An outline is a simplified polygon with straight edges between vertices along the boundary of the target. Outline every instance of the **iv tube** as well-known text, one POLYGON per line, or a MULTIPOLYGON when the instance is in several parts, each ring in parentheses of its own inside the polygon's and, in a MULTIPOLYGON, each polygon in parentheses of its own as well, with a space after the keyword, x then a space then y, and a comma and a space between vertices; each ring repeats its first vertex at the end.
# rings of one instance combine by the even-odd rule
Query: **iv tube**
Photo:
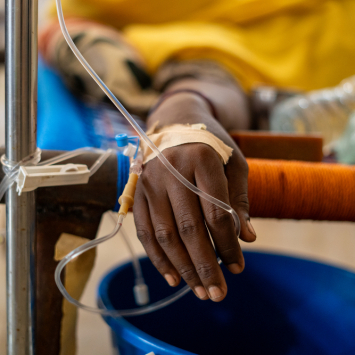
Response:
POLYGON ((174 302, 186 294, 191 290, 188 285, 187 285, 172 295, 149 305, 134 309, 116 310, 108 310, 106 309, 87 306, 78 301, 69 295, 62 282, 60 276, 64 268, 71 260, 102 243, 112 238, 119 232, 125 217, 124 215, 120 215, 113 231, 109 234, 99 239, 93 240, 75 249, 63 258, 58 265, 55 272, 55 281, 60 291, 66 299, 77 307, 91 312, 100 314, 104 316, 117 317, 125 317, 143 315, 160 309, 174 302))
MULTIPOLYGON (((140 264, 137 256, 127 236, 123 227, 124 226, 122 226, 120 231, 123 239, 131 255, 132 260, 132 264, 135 276, 136 284, 143 283, 144 283, 144 280, 140 264)), ((116 214, 117 213, 109 212, 110 217, 116 226, 117 221, 116 214)))

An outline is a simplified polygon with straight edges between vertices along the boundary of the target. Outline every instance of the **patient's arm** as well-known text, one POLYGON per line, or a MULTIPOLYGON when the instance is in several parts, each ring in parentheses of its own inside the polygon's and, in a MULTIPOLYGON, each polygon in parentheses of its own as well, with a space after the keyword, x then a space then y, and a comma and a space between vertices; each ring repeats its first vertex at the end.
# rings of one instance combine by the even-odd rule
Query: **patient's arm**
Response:
MULTIPOLYGON (((180 63, 168 63, 160 69, 156 76, 153 91, 139 67, 139 55, 129 46, 111 46, 112 41, 125 41, 118 33, 99 25, 79 20, 67 21, 73 39, 105 81, 111 80, 109 86, 131 112, 143 113, 151 106, 157 90, 168 91, 187 89, 198 91, 210 100, 215 108, 219 122, 213 116, 209 106, 205 100, 196 94, 180 93, 167 98, 148 118, 148 127, 158 120, 161 125, 176 123, 205 123, 209 131, 213 133, 235 150, 227 166, 223 166, 216 152, 206 144, 189 144, 165 150, 164 154, 185 177, 204 191, 229 204, 236 210, 241 222, 241 240, 255 241, 255 233, 250 224, 248 210, 247 185, 248 166, 244 158, 226 131, 230 129, 247 129, 249 125, 249 111, 246 97, 230 75, 217 65, 206 62, 180 63), (125 62, 131 69, 133 62, 139 86, 135 85, 135 79, 127 75, 125 62), (115 86, 110 85, 113 74, 115 86), (179 76, 170 75, 178 72, 179 76)), ((209 238, 205 221, 221 258, 232 273, 240 273, 244 267, 244 261, 231 215, 199 198, 179 183, 156 158, 145 166, 137 190, 134 212, 138 235, 153 263, 171 285, 178 285, 182 276, 200 298, 205 299, 209 296, 216 301, 222 300, 227 292, 227 287, 209 238)), ((41 50, 47 61, 58 68, 73 92, 83 92, 93 99, 102 100, 103 95, 85 72, 68 48, 60 33, 58 25, 53 23, 42 35, 41 50)))
MULTIPOLYGON (((186 78, 174 82, 168 86, 165 92, 171 92, 177 90, 190 89, 198 91, 208 98, 213 104, 217 112, 219 122, 225 130, 229 131, 235 129, 243 129, 245 130, 250 128, 250 118, 248 97, 236 82, 201 79, 186 78)), ((174 119, 169 119, 168 117, 164 119, 164 124, 169 124, 169 120, 174 121, 174 119)), ((155 121, 154 117, 151 117, 150 122, 155 121)))
MULTIPOLYGON (((236 275, 244 269, 244 261, 232 218, 230 214, 201 199, 178 182, 156 158, 146 164, 138 185, 135 199, 134 214, 138 235, 153 263, 171 286, 179 285, 181 277, 188 283, 198 297, 204 299, 210 298, 216 301, 222 300, 227 292, 227 286, 210 242, 205 222, 211 234, 219 255, 229 270, 236 275)), ((149 127, 158 120, 161 126, 176 123, 204 123, 209 130, 234 149, 232 157, 227 165, 223 166, 216 152, 208 146, 200 143, 188 144, 167 149, 163 153, 178 171, 204 191, 229 204, 236 210, 241 222, 241 239, 251 243, 256 237, 249 220, 247 190, 248 165, 238 148, 224 128, 249 128, 246 98, 236 87, 191 79, 186 79, 171 84, 166 91, 173 91, 179 89, 191 89, 201 92, 211 100, 218 114, 220 123, 213 117, 209 106, 204 99, 193 93, 177 93, 165 99, 147 120, 149 127)))

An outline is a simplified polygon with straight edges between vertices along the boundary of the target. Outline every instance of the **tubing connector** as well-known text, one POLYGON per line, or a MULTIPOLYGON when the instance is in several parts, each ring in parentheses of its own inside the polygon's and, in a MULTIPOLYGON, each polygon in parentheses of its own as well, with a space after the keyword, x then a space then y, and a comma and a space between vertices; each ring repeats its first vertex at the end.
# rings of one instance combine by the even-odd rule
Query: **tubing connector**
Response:
POLYGON ((134 196, 138 179, 138 175, 134 173, 129 174, 129 178, 124 190, 118 201, 121 206, 118 212, 118 215, 123 215, 125 216, 130 208, 133 207, 134 201, 134 196))
POLYGON ((148 286, 144 283, 140 283, 142 284, 135 285, 133 289, 133 290, 135 301, 138 306, 142 306, 148 304, 149 302, 149 293, 148 286))

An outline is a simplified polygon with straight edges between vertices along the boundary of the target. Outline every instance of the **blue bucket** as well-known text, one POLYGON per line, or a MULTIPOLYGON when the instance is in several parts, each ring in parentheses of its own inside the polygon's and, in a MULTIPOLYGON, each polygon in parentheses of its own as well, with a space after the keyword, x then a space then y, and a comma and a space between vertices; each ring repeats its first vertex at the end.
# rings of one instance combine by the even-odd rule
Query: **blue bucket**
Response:
MULTIPOLYGON (((212 355, 230 355, 234 354, 249 355, 286 355, 355 355, 355 274, 341 269, 310 261, 285 256, 250 252, 245 252, 246 268, 241 275, 233 275, 223 269, 229 289, 226 299, 219 303, 198 300, 191 292, 170 306, 148 315, 126 318, 105 318, 112 331, 113 344, 118 355, 144 355, 152 351, 157 355, 185 355, 189 354, 212 355)), ((106 274, 99 287, 99 298, 108 309, 126 309, 135 307, 132 289, 134 285, 134 278, 131 264, 125 264, 106 274)), ((162 299, 177 290, 168 286, 146 257, 142 262, 143 273, 150 290, 150 295, 153 302, 162 299)))

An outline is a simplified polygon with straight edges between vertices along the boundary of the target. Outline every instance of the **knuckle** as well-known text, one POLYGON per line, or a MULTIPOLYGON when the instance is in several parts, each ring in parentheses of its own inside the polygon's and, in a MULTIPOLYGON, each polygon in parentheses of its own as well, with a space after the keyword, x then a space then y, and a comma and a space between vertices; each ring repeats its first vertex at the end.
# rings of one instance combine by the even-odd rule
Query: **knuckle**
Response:
POLYGON ((180 274, 184 279, 187 282, 191 281, 196 279, 196 272, 193 266, 191 265, 184 265, 179 268, 179 272, 180 274))
POLYGON ((206 217, 209 222, 210 223, 214 225, 224 226, 225 225, 231 222, 232 222, 232 218, 229 212, 225 211, 217 206, 213 205, 211 205, 208 209, 206 213, 206 217))
POLYGON ((196 268, 196 270, 201 280, 206 280, 212 278, 214 275, 214 269, 212 265, 208 263, 200 263, 196 268))
POLYGON ((137 186, 141 184, 144 188, 151 187, 152 185, 152 181, 155 181, 161 177, 161 170, 164 168, 160 166, 159 161, 157 161, 157 157, 147 163, 144 167, 143 171, 138 181, 137 186))
POLYGON ((142 188, 146 191, 151 189, 152 181, 155 180, 154 174, 151 170, 153 169, 144 169, 143 174, 142 172, 140 179, 137 181, 139 181, 139 185, 142 185, 142 188))
POLYGON ((150 173, 148 169, 145 169, 142 173, 140 179, 138 180, 140 180, 138 184, 137 184, 138 186, 142 184, 144 187, 148 181, 149 182, 150 177, 150 173))
POLYGON ((248 198, 247 193, 244 193, 239 195, 233 198, 234 202, 234 203, 238 205, 238 207, 243 209, 247 211, 248 213, 249 209, 249 202, 248 198))
POLYGON ((173 165, 179 157, 178 156, 176 152, 176 148, 175 150, 173 146, 172 148, 164 149, 164 154, 167 160, 173 165))
POLYGON ((152 237, 153 238, 150 232, 145 228, 141 226, 137 225, 136 228, 137 232, 137 236, 140 241, 143 245, 146 244, 147 244, 152 241, 152 237))
POLYGON ((159 244, 163 246, 171 246, 173 243, 174 245, 174 233, 171 228, 165 225, 158 225, 155 230, 155 236, 159 244))
POLYGON ((183 218, 179 221, 178 225, 179 233, 182 238, 189 238, 197 234, 198 234, 200 227, 199 229, 198 224, 190 215, 188 216, 183 216, 183 218))
POLYGON ((216 154, 214 150, 209 146, 205 144, 199 144, 196 150, 196 152, 197 156, 201 159, 206 159, 212 157, 210 156, 216 154))

